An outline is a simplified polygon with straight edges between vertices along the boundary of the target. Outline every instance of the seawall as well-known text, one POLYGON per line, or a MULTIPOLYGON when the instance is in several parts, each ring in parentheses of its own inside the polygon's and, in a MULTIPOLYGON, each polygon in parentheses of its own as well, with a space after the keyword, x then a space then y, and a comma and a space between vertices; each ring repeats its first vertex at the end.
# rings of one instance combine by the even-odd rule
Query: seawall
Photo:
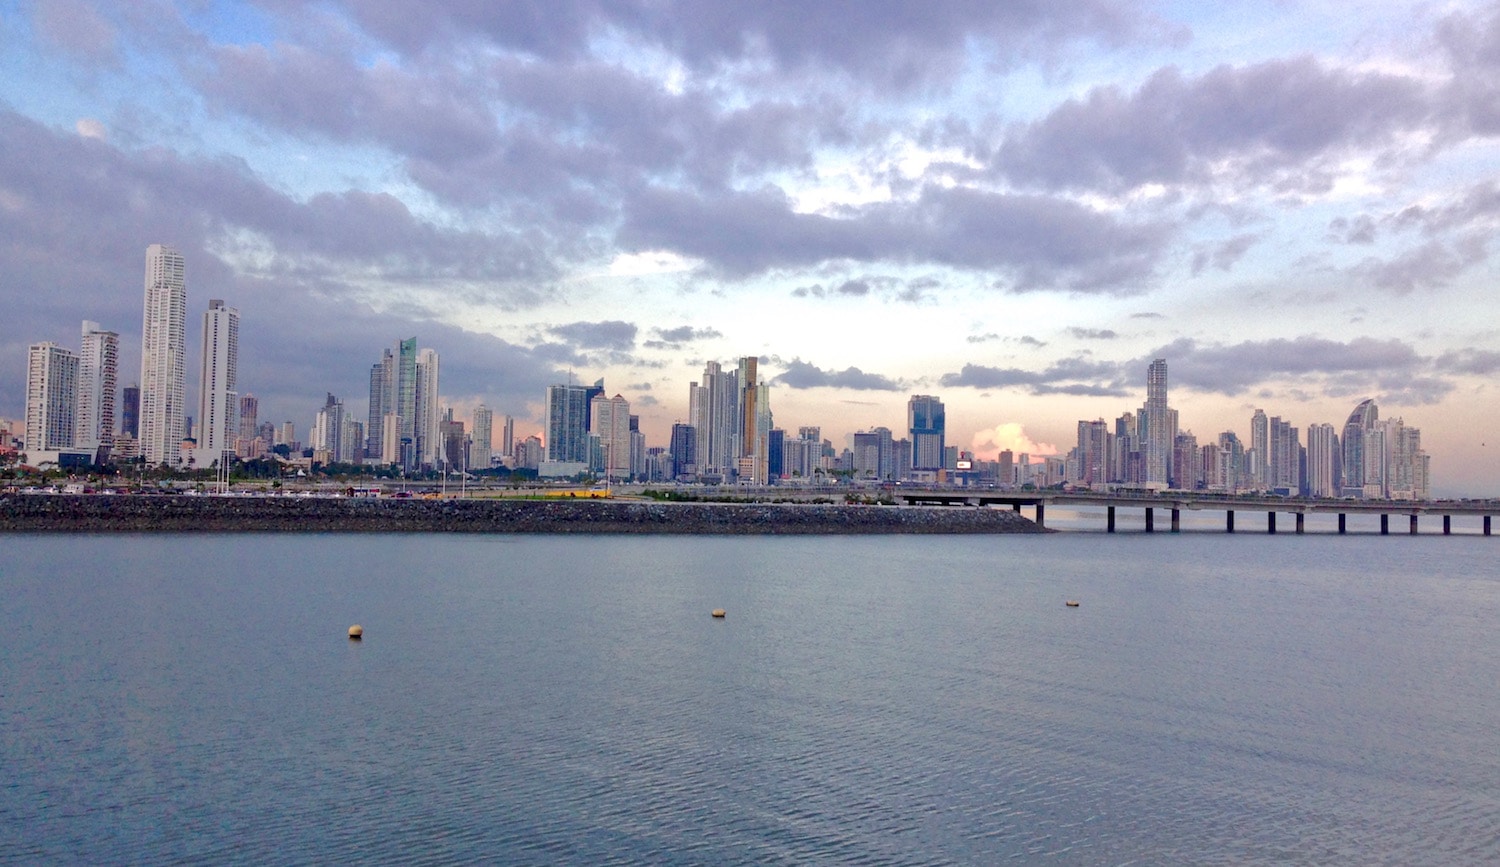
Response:
POLYGON ((425 500, 326 498, 29 494, 0 496, 0 533, 39 532, 404 532, 686 534, 753 535, 910 534, 985 534, 1049 532, 1014 511, 983 508, 782 504, 665 503, 606 500, 425 500))

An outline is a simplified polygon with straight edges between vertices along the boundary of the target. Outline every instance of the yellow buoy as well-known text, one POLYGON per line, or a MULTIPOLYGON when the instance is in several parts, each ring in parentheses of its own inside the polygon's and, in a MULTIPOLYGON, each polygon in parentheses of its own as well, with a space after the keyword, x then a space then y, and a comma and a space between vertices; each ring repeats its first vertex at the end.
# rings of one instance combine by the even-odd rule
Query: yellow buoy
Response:
POLYGON ((348 631, 348 636, 350 640, 361 640, 363 632, 362 626, 357 624, 350 627, 348 631))
POLYGON ((726 618, 726 611, 720 607, 719 609, 715 609, 711 612, 711 616, 715 618, 726 618))

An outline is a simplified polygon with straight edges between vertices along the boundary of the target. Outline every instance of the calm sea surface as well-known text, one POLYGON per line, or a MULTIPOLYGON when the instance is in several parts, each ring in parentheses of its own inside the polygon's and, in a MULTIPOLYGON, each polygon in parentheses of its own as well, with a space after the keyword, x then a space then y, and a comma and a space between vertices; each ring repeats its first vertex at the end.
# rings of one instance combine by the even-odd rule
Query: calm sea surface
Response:
POLYGON ((788 538, 297 535, 0 537, 0 861, 20 863, 982 863, 1495 863, 1500 860, 1500 539, 1475 536, 1068 533, 1049 536, 788 538), (352 623, 366 628, 362 644, 344 638, 352 623))

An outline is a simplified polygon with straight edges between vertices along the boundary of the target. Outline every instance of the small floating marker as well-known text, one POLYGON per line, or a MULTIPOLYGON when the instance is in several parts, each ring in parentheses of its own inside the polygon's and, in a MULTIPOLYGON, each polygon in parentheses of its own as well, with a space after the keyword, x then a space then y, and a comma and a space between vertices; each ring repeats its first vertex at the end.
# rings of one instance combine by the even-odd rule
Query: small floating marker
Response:
POLYGON ((726 611, 721 608, 716 608, 711 613, 712 618, 719 618, 721 619, 726 617, 726 611))
POLYGON ((352 641, 358 641, 362 640, 363 631, 362 626, 356 624, 348 628, 348 638, 352 641))
POLYGON ((1065 600, 1065 607, 1076 608, 1080 606, 1079 602, 1075 600, 1065 600))

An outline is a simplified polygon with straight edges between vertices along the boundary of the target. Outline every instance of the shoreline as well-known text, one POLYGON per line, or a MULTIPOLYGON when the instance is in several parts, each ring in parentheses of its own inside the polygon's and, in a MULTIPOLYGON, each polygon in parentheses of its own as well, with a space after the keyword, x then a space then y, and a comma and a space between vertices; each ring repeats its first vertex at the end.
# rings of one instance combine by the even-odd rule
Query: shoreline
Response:
POLYGON ((691 503, 604 500, 439 500, 277 497, 32 494, 0 496, 0 533, 138 533, 231 532, 350 533, 406 532, 742 535, 1007 534, 1052 532, 1011 510, 944 506, 882 506, 837 504, 691 503))

